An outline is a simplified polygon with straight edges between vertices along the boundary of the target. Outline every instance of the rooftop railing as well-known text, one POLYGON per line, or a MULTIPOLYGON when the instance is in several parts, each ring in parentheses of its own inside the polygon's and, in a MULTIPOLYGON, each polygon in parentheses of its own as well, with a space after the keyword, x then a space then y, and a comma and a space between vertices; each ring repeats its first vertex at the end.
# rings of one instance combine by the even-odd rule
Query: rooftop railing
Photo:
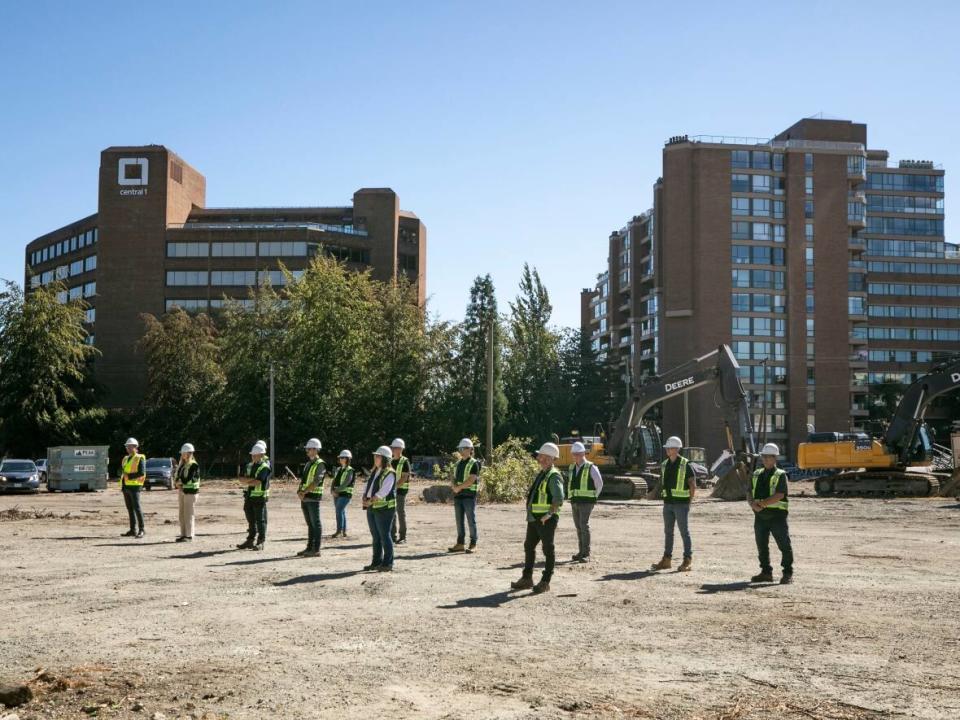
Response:
POLYGON ((677 137, 686 137, 687 142, 696 143, 734 145, 764 146, 774 149, 789 149, 834 150, 861 153, 865 152, 864 144, 853 142, 830 141, 797 139, 783 140, 745 136, 697 135, 677 137))
POLYGON ((304 229, 325 232, 333 232, 350 235, 367 236, 369 231, 350 225, 337 225, 308 222, 187 222, 167 225, 169 229, 195 230, 273 230, 304 229))

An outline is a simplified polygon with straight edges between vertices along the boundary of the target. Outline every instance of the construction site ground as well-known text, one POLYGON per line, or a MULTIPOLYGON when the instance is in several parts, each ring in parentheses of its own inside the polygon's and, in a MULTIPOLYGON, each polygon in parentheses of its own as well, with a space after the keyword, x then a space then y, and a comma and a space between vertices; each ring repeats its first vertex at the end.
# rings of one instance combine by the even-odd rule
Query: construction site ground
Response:
POLYGON ((332 502, 323 500, 324 545, 320 558, 295 558, 304 545, 305 525, 293 486, 276 489, 269 505, 269 540, 263 553, 235 550, 245 532, 240 493, 230 482, 207 483, 198 499, 197 538, 190 544, 172 542, 178 533, 176 492, 157 490, 142 494, 148 533, 142 541, 119 537, 127 522, 119 491, 0 497, 0 684, 27 683, 34 699, 8 711, 23 720, 38 718, 359 718, 718 718, 960 718, 960 503, 950 498, 880 500, 817 499, 808 484, 794 483, 790 520, 796 556, 796 584, 751 586, 747 579, 757 571, 751 512, 745 503, 696 498, 691 517, 695 559, 693 573, 647 572, 662 550, 660 502, 600 503, 593 516, 594 557, 588 565, 569 562, 577 547, 571 514, 563 513, 557 537, 559 563, 550 594, 510 593, 508 584, 519 576, 526 517, 521 504, 479 507, 480 543, 476 555, 449 555, 445 551, 455 538, 453 506, 421 503, 416 482, 408 504, 409 542, 398 548, 395 573, 362 573, 370 559, 369 534, 358 500, 349 509, 350 539, 328 542, 333 523, 332 502))

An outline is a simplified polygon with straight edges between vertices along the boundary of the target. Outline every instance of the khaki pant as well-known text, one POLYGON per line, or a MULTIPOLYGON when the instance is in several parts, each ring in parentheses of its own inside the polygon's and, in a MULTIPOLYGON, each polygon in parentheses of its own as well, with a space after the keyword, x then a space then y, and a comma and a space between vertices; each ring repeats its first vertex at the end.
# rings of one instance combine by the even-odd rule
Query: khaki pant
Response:
POLYGON ((181 537, 193 537, 195 528, 195 505, 197 494, 189 494, 185 493, 181 490, 178 494, 180 533, 181 537))

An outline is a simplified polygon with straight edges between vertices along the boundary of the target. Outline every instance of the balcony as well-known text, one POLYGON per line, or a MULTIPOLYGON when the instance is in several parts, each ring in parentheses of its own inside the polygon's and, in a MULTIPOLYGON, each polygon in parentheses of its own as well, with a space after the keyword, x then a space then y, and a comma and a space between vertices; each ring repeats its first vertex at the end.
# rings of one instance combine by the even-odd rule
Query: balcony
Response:
POLYGON ((847 176, 852 186, 857 186, 866 181, 866 160, 864 156, 860 155, 851 155, 847 157, 847 176))
POLYGON ((848 223, 851 227, 866 228, 866 197, 864 193, 860 192, 850 192, 848 195, 847 209, 848 215, 848 223))
POLYGON ((862 252, 866 250, 866 240, 855 235, 848 236, 848 249, 857 252, 862 252))
POLYGON ((861 273, 865 273, 867 269, 865 261, 861 260, 850 260, 848 265, 850 272, 861 273))

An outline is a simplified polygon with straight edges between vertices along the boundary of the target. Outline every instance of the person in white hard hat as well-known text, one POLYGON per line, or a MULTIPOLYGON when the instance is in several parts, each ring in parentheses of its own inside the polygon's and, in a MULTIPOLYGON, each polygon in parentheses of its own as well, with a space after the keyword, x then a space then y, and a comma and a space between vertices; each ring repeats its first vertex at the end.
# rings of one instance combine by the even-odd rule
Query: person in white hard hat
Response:
POLYGON ((390 447, 384 445, 377 448, 373 455, 374 467, 367 481, 363 498, 363 506, 367 513, 368 526, 372 537, 372 562, 363 568, 366 571, 389 572, 393 570, 394 550, 391 533, 391 529, 396 506, 396 474, 392 467, 392 452, 390 447))
POLYGON ((788 525, 788 480, 787 473, 776 465, 780 451, 775 443, 766 443, 761 450, 762 467, 756 469, 752 475, 750 505, 754 512, 754 528, 761 572, 751 578, 751 582, 773 582, 772 569, 769 552, 769 539, 772 534, 781 554, 782 571, 780 584, 791 584, 793 580, 793 564, 794 558, 788 525))
POLYGON ((180 535, 175 542, 188 542, 193 540, 195 528, 195 503, 200 485, 199 466, 194 457, 195 449, 191 443, 184 443, 180 450, 180 459, 175 474, 175 485, 178 490, 178 505, 179 513, 180 535))
POLYGON ((344 448, 338 456, 339 467, 333 477, 331 488, 334 498, 336 522, 336 531, 330 538, 347 538, 347 518, 346 509, 352 499, 355 481, 355 471, 351 466, 352 454, 350 450, 344 448))
POLYGON ((397 479, 397 503, 396 512, 391 532, 394 544, 402 544, 406 542, 407 528, 405 509, 406 497, 409 491, 409 485, 411 474, 409 459, 402 454, 405 449, 405 443, 403 439, 395 438, 391 444, 393 466, 397 479))
POLYGON ((240 481, 244 488, 244 511, 248 526, 246 540, 237 546, 240 549, 262 550, 266 539, 267 521, 267 503, 270 493, 270 480, 272 472, 265 441, 257 441, 250 450, 251 461, 246 465, 244 475, 240 481))
POLYGON ((125 446, 126 454, 121 463, 121 489, 128 514, 129 526, 128 532, 123 534, 123 537, 130 537, 143 538, 145 534, 144 525, 144 518, 141 506, 140 494, 145 482, 145 469, 146 459, 144 455, 139 452, 139 442, 133 437, 126 439, 125 446))
POLYGON ((479 461, 474 458, 474 444, 470 438, 463 438, 458 445, 458 452, 461 458, 455 467, 452 488, 454 495, 454 505, 457 536, 455 544, 447 549, 449 553, 465 552, 469 554, 476 550, 478 539, 476 512, 477 495, 479 488, 479 475, 481 467, 479 461), (469 526, 469 546, 465 546, 466 534, 465 524, 469 526))
POLYGON ((678 526, 683 544, 683 560, 678 569, 679 573, 692 570, 692 542, 689 530, 689 518, 690 504, 695 495, 696 487, 695 473, 689 465, 689 459, 679 454, 684 442, 678 436, 670 436, 665 443, 664 447, 667 457, 661 464, 660 473, 660 495, 663 500, 664 546, 663 556, 659 562, 652 565, 651 569, 655 571, 671 568, 674 539, 674 525, 678 526))
POLYGON ((571 452, 574 462, 568 468, 566 495, 570 502, 573 517, 578 539, 578 553, 573 556, 572 560, 583 563, 588 561, 591 551, 590 517, 603 488, 603 479, 598 467, 593 463, 586 460, 586 446, 578 440, 571 446, 571 452))
POLYGON ((301 507, 308 530, 307 544, 305 549, 296 554, 301 557, 315 557, 320 555, 320 551, 322 527, 320 515, 320 503, 322 499, 326 472, 325 462, 319 457, 319 451, 322 447, 319 438, 310 438, 305 445, 307 460, 301 472, 298 496, 301 501, 301 507))
POLYGON ((554 540, 559 518, 559 512, 564 500, 563 478, 562 473, 553 465, 560 454, 557 444, 550 442, 542 444, 537 453, 537 461, 540 468, 531 485, 527 498, 527 527, 524 545, 524 567, 520 580, 510 583, 513 590, 532 589, 535 594, 549 591, 555 564, 555 547, 554 540), (538 543, 541 545, 545 559, 544 571, 540 581, 535 586, 532 579, 538 543))

